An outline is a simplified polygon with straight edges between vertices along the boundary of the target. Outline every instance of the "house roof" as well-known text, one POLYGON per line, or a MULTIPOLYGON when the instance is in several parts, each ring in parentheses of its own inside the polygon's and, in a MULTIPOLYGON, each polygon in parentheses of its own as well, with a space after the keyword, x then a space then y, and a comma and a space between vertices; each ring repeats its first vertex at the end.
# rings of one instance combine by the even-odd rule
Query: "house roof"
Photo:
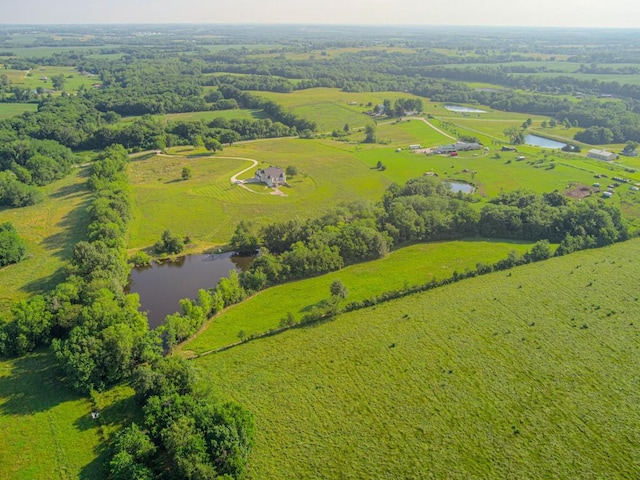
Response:
POLYGON ((284 176, 284 171, 282 168, 276 167, 269 167, 265 169, 264 168, 264 173, 266 176, 270 176, 272 178, 277 178, 281 176, 285 177, 284 176))

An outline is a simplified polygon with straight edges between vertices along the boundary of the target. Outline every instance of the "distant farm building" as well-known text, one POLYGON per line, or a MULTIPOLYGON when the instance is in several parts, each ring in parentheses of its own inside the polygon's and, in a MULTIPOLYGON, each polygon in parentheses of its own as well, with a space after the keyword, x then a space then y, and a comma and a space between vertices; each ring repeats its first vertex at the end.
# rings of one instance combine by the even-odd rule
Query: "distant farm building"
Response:
POLYGON ((278 167, 271 166, 265 169, 260 169, 256 171, 255 177, 258 182, 264 183, 271 187, 277 187, 286 183, 286 176, 284 170, 278 167))
POLYGON ((409 145, 409 149, 415 150, 416 149, 420 149, 423 147, 419 144, 411 144, 413 145, 409 145))
POLYGON ((443 154, 451 154, 455 152, 477 150, 479 150, 483 147, 478 143, 458 142, 454 144, 443 145, 436 148, 436 153, 443 154))
POLYGON ((609 161, 616 160, 617 156, 615 153, 604 150, 596 149, 589 150, 587 155, 589 158, 593 158, 599 160, 605 161, 609 161))
POLYGON ((501 148, 501 151, 506 152, 517 152, 517 151, 516 147, 504 146, 504 144, 501 148))

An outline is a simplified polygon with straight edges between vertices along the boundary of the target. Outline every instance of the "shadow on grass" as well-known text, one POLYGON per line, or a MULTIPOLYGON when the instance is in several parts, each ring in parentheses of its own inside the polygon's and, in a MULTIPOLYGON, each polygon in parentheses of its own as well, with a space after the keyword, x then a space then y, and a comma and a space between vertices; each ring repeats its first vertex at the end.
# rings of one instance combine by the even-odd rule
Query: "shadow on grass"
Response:
POLYGON ((85 184, 71 184, 62 187, 48 195, 52 198, 56 198, 56 199, 69 197, 73 197, 80 196, 88 194, 88 192, 85 184))
POLYGON ((60 374, 52 354, 45 352, 39 352, 5 362, 12 367, 10 374, 0 377, 0 398, 5 400, 0 406, 0 415, 28 415, 49 410, 64 402, 76 400, 80 397, 60 381, 60 374))
POLYGON ((70 258, 72 249, 75 243, 85 239, 89 220, 89 216, 87 210, 91 200, 90 196, 87 195, 77 207, 67 213, 56 226, 57 232, 43 239, 42 245, 55 256, 66 260, 70 258))
POLYGON ((23 285, 20 290, 30 294, 39 295, 43 295, 54 289, 56 285, 64 281, 67 275, 64 267, 62 267, 57 269, 54 273, 48 276, 35 279, 23 285))
POLYGON ((301 309, 300 312, 307 313, 308 313, 315 309, 322 309, 326 308, 329 304, 329 302, 326 298, 316 303, 308 305, 301 309))
POLYGON ((206 152, 204 153, 199 153, 185 154, 184 156, 187 158, 197 158, 210 157, 214 157, 214 152, 206 152))

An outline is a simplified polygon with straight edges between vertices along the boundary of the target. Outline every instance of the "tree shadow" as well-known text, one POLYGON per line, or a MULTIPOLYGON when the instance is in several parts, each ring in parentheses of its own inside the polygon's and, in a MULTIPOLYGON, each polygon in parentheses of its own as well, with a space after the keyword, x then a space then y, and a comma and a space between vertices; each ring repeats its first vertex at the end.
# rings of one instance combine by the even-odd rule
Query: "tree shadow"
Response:
POLYGON ((65 260, 70 258, 72 249, 75 243, 81 239, 85 239, 87 229, 89 222, 89 217, 87 210, 91 200, 90 196, 87 195, 77 207, 69 211, 55 226, 59 231, 43 239, 42 246, 54 255, 65 260))
POLYGON ((59 370, 52 355, 47 352, 40 352, 31 354, 5 362, 5 365, 10 364, 10 375, 0 376, 0 396, 4 401, 0 406, 0 414, 5 415, 28 415, 49 410, 64 402, 77 400, 79 396, 62 383, 59 370))
POLYGON ((329 302, 327 299, 323 299, 318 302, 317 303, 308 305, 304 307, 299 311, 302 313, 308 313, 315 309, 322 309, 326 308, 329 304, 329 302))
POLYGON ((104 440, 94 448, 95 459, 83 467, 79 476, 80 479, 92 480, 98 478, 107 478, 108 473, 108 469, 107 465, 110 458, 110 453, 109 444, 112 439, 107 437, 104 430, 114 432, 118 430, 122 427, 128 425, 132 422, 142 425, 142 412, 137 404, 134 395, 112 403, 99 411, 99 417, 93 420, 90 415, 86 415, 77 419, 74 423, 75 428, 83 431, 97 428, 104 440))
POLYGON ((52 198, 56 198, 56 199, 68 197, 75 197, 85 195, 89 195, 85 184, 71 184, 62 187, 48 195, 52 198))
POLYGON ((67 275, 66 267, 60 267, 52 274, 48 276, 35 279, 23 285, 19 290, 35 295, 42 294, 42 295, 47 293, 54 289, 56 285, 64 281, 67 275))

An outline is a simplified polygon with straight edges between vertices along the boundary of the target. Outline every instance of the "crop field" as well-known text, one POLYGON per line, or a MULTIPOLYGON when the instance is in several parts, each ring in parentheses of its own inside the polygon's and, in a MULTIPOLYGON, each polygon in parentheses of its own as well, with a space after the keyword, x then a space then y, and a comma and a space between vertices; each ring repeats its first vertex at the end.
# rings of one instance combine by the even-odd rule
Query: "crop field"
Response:
POLYGON ((25 103, 0 103, 0 120, 13 117, 21 114, 27 112, 35 112, 39 106, 37 104, 25 103))
POLYGON ((232 307, 212 319, 198 336, 181 347, 184 352, 190 351, 197 354, 237 342, 239 331, 243 330, 247 335, 263 333, 279 326, 279 322, 291 312, 297 320, 330 298, 329 287, 335 279, 341 280, 349 290, 347 301, 361 301, 388 291, 424 283, 434 278, 440 279, 451 276, 455 270, 461 272, 468 268, 475 268, 477 262, 493 263, 506 257, 512 249, 523 255, 530 247, 529 243, 485 240, 468 240, 419 244, 413 245, 394 251, 387 258, 349 266, 339 271, 312 278, 276 286, 260 292, 247 301, 232 307))
POLYGON ((74 394, 61 382, 55 361, 51 354, 41 352, 10 360, 0 359, 0 475, 3 479, 60 480, 75 478, 87 480, 106 477, 104 466, 106 457, 104 442, 122 423, 132 409, 132 390, 127 387, 117 387, 94 397, 95 404, 91 399, 74 394), (100 413, 100 419, 91 420, 90 412, 97 409, 100 413))
POLYGON ((237 400, 254 412, 257 426, 256 444, 248 466, 248 479, 277 478, 362 478, 363 472, 370 478, 528 478, 635 478, 640 470, 640 422, 637 377, 640 306, 637 294, 640 284, 636 266, 640 257, 640 241, 634 240, 611 247, 583 252, 473 279, 345 315, 325 323, 289 331, 194 360, 205 382, 218 394, 237 400))
MULTIPOLYGON (((385 98, 394 101, 398 98, 417 98, 413 95, 396 92, 360 92, 356 93, 346 92, 331 88, 312 88, 314 89, 301 90, 290 93, 256 92, 256 94, 274 101, 289 109, 295 114, 313 121, 317 123, 319 132, 330 132, 335 129, 342 130, 345 124, 349 124, 351 128, 361 127, 373 123, 372 119, 361 112, 371 110, 376 104, 381 104, 385 98), (372 106, 367 106, 370 102, 372 106)), ((426 105, 426 99, 422 99, 426 105)))
POLYGON ((159 156, 133 162, 129 168, 134 194, 134 219, 129 242, 130 249, 152 245, 167 227, 177 234, 187 234, 205 246, 226 243, 230 238, 238 222, 243 219, 262 223, 295 217, 306 218, 318 216, 340 202, 354 201, 361 198, 377 200, 391 182, 387 177, 380 175, 350 153, 339 150, 332 142, 296 139, 276 139, 232 145, 215 157, 159 156), (253 186, 256 194, 230 182, 231 176, 252 165, 248 160, 222 157, 237 157, 254 159, 261 163, 239 178, 252 177, 258 167, 295 165, 300 173, 290 181, 291 188, 282 187, 286 197, 265 194, 264 188, 253 186), (188 165, 193 169, 193 178, 187 181, 180 181, 182 168, 188 165))
POLYGON ((6 266, 0 270, 0 313, 10 306, 13 301, 35 294, 47 292, 63 279, 61 269, 70 257, 73 245, 84 238, 87 218, 86 209, 90 197, 85 187, 87 169, 77 169, 67 177, 43 188, 45 199, 42 203, 28 207, 9 209, 0 209, 0 222, 11 221, 21 237, 25 240, 27 247, 27 258, 17 264, 6 266))

